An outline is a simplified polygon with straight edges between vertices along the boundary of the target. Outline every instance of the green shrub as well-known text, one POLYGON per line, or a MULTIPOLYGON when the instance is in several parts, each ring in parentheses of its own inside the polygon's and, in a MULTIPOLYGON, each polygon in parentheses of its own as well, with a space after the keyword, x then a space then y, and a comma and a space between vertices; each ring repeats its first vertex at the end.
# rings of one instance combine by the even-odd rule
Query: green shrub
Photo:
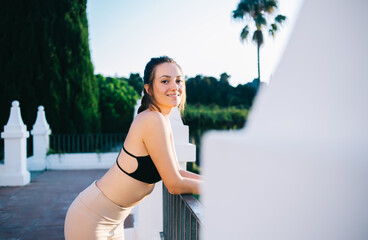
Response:
POLYGON ((98 82, 100 93, 100 97, 99 106, 101 113, 101 126, 102 132, 106 133, 127 132, 132 121, 134 112, 134 109, 139 96, 135 89, 125 80, 117 78, 108 77, 104 77, 101 75, 95 75, 98 82))
POLYGON ((203 132, 207 130, 214 129, 238 129, 243 127, 248 113, 248 109, 241 109, 233 107, 225 108, 221 108, 216 105, 209 106, 199 105, 188 105, 185 110, 184 115, 184 123, 190 127, 190 131, 194 132, 198 131, 203 132))
POLYGON ((248 113, 248 109, 236 108, 235 107, 221 108, 216 105, 207 106, 201 105, 188 105, 185 110, 183 120, 184 120, 184 124, 189 126, 189 130, 190 136, 196 145, 196 164, 200 166, 200 159, 201 137, 206 131, 215 129, 220 130, 235 129, 239 129, 243 127, 245 123, 248 113))

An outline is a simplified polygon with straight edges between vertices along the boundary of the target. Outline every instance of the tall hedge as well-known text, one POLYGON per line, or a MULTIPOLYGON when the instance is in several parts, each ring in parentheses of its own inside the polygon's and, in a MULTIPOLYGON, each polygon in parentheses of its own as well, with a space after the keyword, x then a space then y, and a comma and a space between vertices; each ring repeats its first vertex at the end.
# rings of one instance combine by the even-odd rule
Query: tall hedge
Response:
POLYGON ((98 86, 93 73, 93 66, 91 62, 88 39, 88 25, 86 13, 86 0, 40 0, 36 1, 22 0, 4 1, 0 9, 0 127, 6 124, 12 100, 19 100, 23 119, 29 130, 35 122, 37 106, 44 105, 47 119, 54 133, 64 133, 95 132, 100 130, 100 120, 98 100, 98 86))

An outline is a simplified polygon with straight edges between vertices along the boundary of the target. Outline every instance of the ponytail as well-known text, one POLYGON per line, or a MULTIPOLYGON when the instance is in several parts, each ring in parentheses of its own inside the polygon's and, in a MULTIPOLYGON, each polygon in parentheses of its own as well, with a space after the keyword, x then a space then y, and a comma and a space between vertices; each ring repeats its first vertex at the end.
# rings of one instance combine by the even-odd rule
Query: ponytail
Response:
POLYGON ((156 109, 160 112, 161 112, 160 108, 155 104, 155 100, 154 99, 151 95, 147 93, 145 89, 143 90, 144 94, 141 101, 141 105, 138 109, 138 114, 148 109, 156 109))

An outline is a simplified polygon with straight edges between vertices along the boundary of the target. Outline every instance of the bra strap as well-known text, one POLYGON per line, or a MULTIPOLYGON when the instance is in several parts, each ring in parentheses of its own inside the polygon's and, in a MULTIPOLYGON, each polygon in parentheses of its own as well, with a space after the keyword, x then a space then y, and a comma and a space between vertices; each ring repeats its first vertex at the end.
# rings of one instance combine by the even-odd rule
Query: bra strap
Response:
MULTIPOLYGON (((118 160, 120 155, 120 151, 119 154, 117 158, 116 159, 116 163, 119 169, 125 173, 126 174, 130 176, 131 174, 127 172, 123 169, 122 168, 119 164, 118 160)), ((124 151, 128 154, 132 156, 130 153, 125 150, 124 145, 123 147, 124 151)))
POLYGON ((132 157, 137 158, 137 157, 130 153, 125 149, 124 145, 123 144, 123 149, 126 153, 132 157))

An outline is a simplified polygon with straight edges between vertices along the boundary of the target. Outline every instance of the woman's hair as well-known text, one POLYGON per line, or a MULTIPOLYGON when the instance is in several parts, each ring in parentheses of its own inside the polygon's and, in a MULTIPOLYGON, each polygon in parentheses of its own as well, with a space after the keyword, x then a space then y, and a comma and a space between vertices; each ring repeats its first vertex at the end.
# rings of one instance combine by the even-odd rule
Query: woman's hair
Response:
MULTIPOLYGON (((166 63, 174 63, 180 70, 183 73, 181 68, 173 59, 166 56, 160 56, 162 57, 153 58, 148 62, 145 68, 143 80, 144 80, 144 85, 147 84, 149 85, 148 89, 152 94, 153 92, 153 82, 155 77, 156 67, 161 64, 166 63)), ((141 105, 138 110, 138 114, 139 113, 147 109, 152 109, 157 110, 161 112, 160 108, 157 105, 154 96, 149 94, 145 89, 144 87, 143 90, 143 96, 141 101, 141 105)), ((186 97, 185 87, 182 93, 181 100, 178 106, 178 108, 181 114, 183 113, 185 107, 186 97)), ((185 85, 185 80, 184 83, 185 85)))

